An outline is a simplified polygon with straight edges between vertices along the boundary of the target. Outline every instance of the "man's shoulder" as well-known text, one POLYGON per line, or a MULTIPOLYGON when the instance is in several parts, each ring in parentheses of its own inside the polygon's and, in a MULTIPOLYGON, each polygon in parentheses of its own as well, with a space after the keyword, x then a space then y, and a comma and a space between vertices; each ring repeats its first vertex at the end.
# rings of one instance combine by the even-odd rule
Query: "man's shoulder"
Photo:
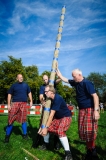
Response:
POLYGON ((55 95, 55 99, 58 100, 63 99, 62 96, 57 93, 55 95))
POLYGON ((13 87, 17 85, 19 83, 16 82, 12 84, 11 87, 13 87))
POLYGON ((82 82, 85 84, 92 84, 94 83, 89 80, 84 78, 82 82))
POLYGON ((87 91, 88 93, 91 89, 92 90, 92 94, 95 93, 94 85, 90 80, 86 79, 84 79, 82 86, 83 84, 83 86, 87 91))
POLYGON ((39 87, 42 89, 44 89, 46 85, 44 84, 39 87))

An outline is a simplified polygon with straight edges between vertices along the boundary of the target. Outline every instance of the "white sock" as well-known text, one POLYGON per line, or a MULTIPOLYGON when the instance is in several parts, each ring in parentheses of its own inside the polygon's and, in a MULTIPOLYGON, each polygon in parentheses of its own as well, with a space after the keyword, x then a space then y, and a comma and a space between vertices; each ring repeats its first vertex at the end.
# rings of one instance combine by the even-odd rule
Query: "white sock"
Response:
POLYGON ((67 137, 62 137, 60 138, 59 138, 62 145, 65 151, 70 151, 69 143, 67 137))
POLYGON ((47 135, 42 138, 44 138, 44 142, 49 143, 49 135, 50 137, 49 132, 47 135))

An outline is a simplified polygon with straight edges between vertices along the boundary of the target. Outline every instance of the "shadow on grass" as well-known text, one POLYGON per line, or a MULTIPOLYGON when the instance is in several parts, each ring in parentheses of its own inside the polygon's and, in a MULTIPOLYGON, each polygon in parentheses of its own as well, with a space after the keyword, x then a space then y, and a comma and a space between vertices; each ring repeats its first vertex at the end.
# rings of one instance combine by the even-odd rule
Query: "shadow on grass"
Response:
MULTIPOLYGON (((21 132, 20 126, 15 126, 14 124, 12 131, 10 135, 13 133, 16 135, 22 135, 22 130, 21 132)), ((5 133, 6 131, 6 127, 8 126, 5 126, 4 129, 5 133)))
POLYGON ((105 160, 106 158, 106 150, 104 150, 101 148, 102 147, 96 146, 97 152, 100 156, 102 158, 99 160, 105 160))
POLYGON ((105 128, 106 126, 106 125, 99 125, 101 124, 97 125, 102 128, 105 128))
POLYGON ((43 143, 43 137, 41 136, 37 133, 39 128, 38 129, 35 125, 33 128, 31 121, 30 122, 30 118, 28 118, 28 135, 32 140, 32 146, 30 147, 35 147, 36 148, 43 143))

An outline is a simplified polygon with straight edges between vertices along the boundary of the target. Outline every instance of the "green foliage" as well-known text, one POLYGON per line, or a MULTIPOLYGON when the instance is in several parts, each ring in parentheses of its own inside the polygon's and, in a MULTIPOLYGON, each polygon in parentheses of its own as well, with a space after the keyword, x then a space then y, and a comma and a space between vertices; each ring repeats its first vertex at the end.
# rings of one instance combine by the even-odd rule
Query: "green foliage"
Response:
POLYGON ((41 84, 41 77, 40 79, 39 74, 37 66, 33 65, 31 66, 23 67, 25 68, 26 76, 26 81, 30 87, 32 92, 33 102, 33 103, 37 103, 38 102, 39 92, 39 88, 41 84))
POLYGON ((48 75, 49 78, 51 73, 48 71, 44 71, 41 75, 43 78, 43 75, 48 75))
POLYGON ((97 93, 99 95, 100 101, 105 103, 106 101, 105 97, 106 99, 106 74, 100 75, 102 74, 98 73, 92 72, 93 73, 89 73, 91 74, 86 78, 93 82, 97 93))

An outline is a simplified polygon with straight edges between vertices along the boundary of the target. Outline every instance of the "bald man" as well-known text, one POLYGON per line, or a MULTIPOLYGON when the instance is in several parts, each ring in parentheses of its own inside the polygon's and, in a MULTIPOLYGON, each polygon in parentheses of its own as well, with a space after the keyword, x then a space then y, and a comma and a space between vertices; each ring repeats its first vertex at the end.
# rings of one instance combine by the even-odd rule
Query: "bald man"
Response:
POLYGON ((16 121, 22 124, 23 136, 24 139, 27 139, 28 138, 27 131, 27 121, 26 123, 27 117, 27 98, 29 97, 30 102, 30 106, 32 106, 32 96, 30 88, 24 81, 23 83, 23 78, 22 74, 18 74, 16 78, 17 82, 12 85, 8 91, 8 100, 7 98, 8 104, 8 124, 6 128, 6 134, 4 142, 7 143, 9 142, 10 135, 12 131, 14 121, 16 121), (12 100, 12 104, 11 102, 12 100))
MULTIPOLYGON (((44 84, 40 87, 39 98, 39 99, 42 104, 45 99, 45 91, 44 93, 45 88, 49 83, 49 79, 48 75, 43 75, 43 80, 44 84)), ((54 81, 54 88, 56 88, 56 85, 62 80, 60 79, 56 79, 58 80, 54 81)))
POLYGON ((65 78, 57 68, 57 74, 64 82, 68 83, 76 89, 76 98, 78 103, 79 111, 78 124, 79 134, 79 138, 80 136, 81 140, 86 141, 87 155, 86 153, 85 160, 93 159, 91 158, 96 157, 97 157, 97 154, 95 145, 95 141, 97 136, 98 120, 100 118, 99 111, 99 99, 94 88, 94 86, 92 82, 84 78, 82 74, 82 71, 78 69, 74 69, 72 72, 72 74, 73 80, 65 78))

